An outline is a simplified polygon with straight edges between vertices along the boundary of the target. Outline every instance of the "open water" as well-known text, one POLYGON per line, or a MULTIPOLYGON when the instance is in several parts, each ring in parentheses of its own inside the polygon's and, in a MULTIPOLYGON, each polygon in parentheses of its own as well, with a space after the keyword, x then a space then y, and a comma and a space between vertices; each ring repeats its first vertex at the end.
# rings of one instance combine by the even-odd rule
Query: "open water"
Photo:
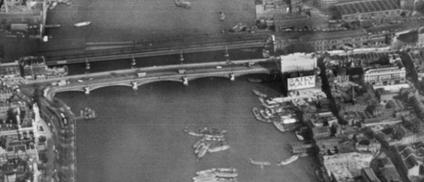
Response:
POLYGON ((55 95, 66 102, 76 114, 82 107, 90 107, 95 110, 98 116, 97 120, 77 121, 77 182, 115 182, 119 181, 132 182, 187 182, 192 181, 196 171, 216 167, 235 167, 239 172, 238 182, 310 182, 317 181, 314 174, 318 161, 313 157, 302 158, 286 166, 278 167, 278 162, 291 156, 289 143, 297 140, 293 133, 280 133, 272 124, 262 123, 254 119, 251 108, 261 105, 256 96, 252 94, 251 90, 256 89, 271 95, 279 95, 280 82, 270 83, 250 83, 246 81, 246 77, 239 77, 233 82, 223 78, 205 78, 193 81, 187 86, 174 82, 161 82, 145 85, 134 91, 128 87, 112 87, 95 90, 89 96, 79 92, 62 93, 55 95), (229 150, 215 153, 209 153, 203 158, 198 161, 193 152, 192 146, 199 138, 188 135, 182 131, 187 126, 208 126, 227 130, 227 139, 231 147, 229 150), (272 166, 261 168, 248 163, 248 158, 271 162, 272 166))

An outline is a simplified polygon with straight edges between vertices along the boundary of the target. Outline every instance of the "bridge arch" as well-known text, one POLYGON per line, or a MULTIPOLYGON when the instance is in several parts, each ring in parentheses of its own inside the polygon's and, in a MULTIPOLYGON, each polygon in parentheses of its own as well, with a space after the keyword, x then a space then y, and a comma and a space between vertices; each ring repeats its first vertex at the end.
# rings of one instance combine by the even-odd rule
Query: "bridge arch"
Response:
POLYGON ((147 80, 141 81, 133 80, 137 82, 137 86, 140 86, 152 83, 159 82, 178 82, 182 83, 183 81, 182 77, 181 79, 171 78, 166 78, 168 79, 163 79, 151 80, 147 80))

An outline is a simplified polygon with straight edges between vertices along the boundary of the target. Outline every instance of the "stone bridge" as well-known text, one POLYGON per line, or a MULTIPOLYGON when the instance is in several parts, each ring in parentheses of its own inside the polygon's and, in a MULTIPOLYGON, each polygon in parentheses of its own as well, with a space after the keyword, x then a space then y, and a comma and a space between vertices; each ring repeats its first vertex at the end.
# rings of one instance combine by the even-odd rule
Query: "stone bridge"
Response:
POLYGON ((58 86, 48 87, 44 90, 44 94, 46 98, 52 98, 54 94, 59 92, 76 91, 80 91, 88 94, 92 91, 101 88, 112 86, 126 86, 130 87, 136 91, 140 85, 141 86, 149 83, 165 81, 180 82, 187 86, 189 83, 189 81, 195 80, 200 78, 211 77, 221 77, 230 79, 232 82, 237 77, 250 74, 269 74, 274 71, 278 70, 276 66, 274 67, 266 67, 260 66, 255 65, 255 66, 233 66, 229 68, 220 68, 218 69, 214 67, 199 71, 187 70, 187 72, 181 73, 175 72, 169 73, 171 72, 148 73, 144 76, 140 77, 135 74, 131 74, 124 77, 108 78, 104 78, 94 79, 86 82, 82 82, 72 83, 62 86, 58 86))

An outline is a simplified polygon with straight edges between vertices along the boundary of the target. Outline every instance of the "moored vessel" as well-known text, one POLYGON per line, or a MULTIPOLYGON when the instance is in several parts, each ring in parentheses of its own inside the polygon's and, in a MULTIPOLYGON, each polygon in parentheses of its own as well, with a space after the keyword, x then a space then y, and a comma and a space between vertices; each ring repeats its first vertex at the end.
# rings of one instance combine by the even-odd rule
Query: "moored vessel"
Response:
POLYGON ((282 122, 273 122, 273 125, 281 132, 286 132, 286 130, 282 122))
POLYGON ((84 21, 86 22, 82 22, 76 23, 73 25, 76 27, 81 27, 90 25, 92 23, 89 21, 84 21))
POLYGON ((298 155, 294 155, 289 158, 280 162, 278 165, 278 166, 285 165, 289 164, 297 160, 299 157, 298 155))
POLYGON ((227 144, 225 144, 223 145, 211 148, 208 149, 209 152, 214 153, 212 152, 217 152, 227 150, 231 147, 227 144))
POLYGON ((304 137, 301 135, 299 131, 296 131, 295 134, 298 140, 300 141, 304 141, 304 137))

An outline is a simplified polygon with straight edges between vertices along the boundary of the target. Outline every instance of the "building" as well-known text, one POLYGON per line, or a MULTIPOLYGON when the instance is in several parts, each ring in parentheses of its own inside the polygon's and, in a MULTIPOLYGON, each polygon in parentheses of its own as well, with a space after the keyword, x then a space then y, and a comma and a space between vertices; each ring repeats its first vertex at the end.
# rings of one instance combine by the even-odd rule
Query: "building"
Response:
POLYGON ((382 18, 388 18, 400 16, 400 14, 402 11, 398 4, 395 0, 368 0, 364 1, 358 1, 342 3, 335 5, 336 8, 341 15, 342 20, 347 21, 368 20, 372 20, 381 21, 382 18))
POLYGON ((323 127, 313 127, 312 130, 313 138, 316 139, 328 137, 331 135, 330 127, 326 126, 321 126, 323 127))
POLYGON ((28 1, 20 0, 4 0, 2 5, 0 9, 0 30, 3 30, 6 34, 7 37, 27 37, 32 38, 41 39, 44 32, 44 28, 46 24, 47 8, 48 10, 47 0, 26 0, 28 1))
POLYGON ((331 7, 341 2, 345 2, 347 0, 315 0, 314 2, 316 7, 323 11, 328 11, 330 7, 331 7))
POLYGON ((424 174, 420 171, 420 167, 423 163, 422 157, 423 159, 424 155, 424 145, 421 140, 420 142, 408 144, 409 145, 400 145, 395 147, 395 155, 399 162, 400 161, 401 161, 399 165, 400 165, 401 169, 408 175, 408 178, 417 177, 424 174))
POLYGON ((418 30, 418 37, 417 46, 420 47, 424 47, 424 27, 420 27, 418 30))
POLYGON ((366 83, 370 83, 373 85, 391 85, 400 83, 404 83, 405 81, 406 72, 404 67, 398 68, 400 67, 380 67, 382 68, 376 67, 378 68, 371 68, 365 71, 364 74, 364 80, 366 83))
POLYGON ((356 177, 361 176, 361 170, 370 166, 370 163, 373 158, 373 154, 367 153, 352 152, 350 153, 341 153, 333 155, 329 155, 323 156, 323 163, 327 171, 329 176, 333 176, 336 181, 354 181, 353 179, 356 177))
POLYGON ((365 182, 381 182, 377 177, 372 169, 368 167, 361 169, 362 180, 363 179, 362 181, 365 182))

